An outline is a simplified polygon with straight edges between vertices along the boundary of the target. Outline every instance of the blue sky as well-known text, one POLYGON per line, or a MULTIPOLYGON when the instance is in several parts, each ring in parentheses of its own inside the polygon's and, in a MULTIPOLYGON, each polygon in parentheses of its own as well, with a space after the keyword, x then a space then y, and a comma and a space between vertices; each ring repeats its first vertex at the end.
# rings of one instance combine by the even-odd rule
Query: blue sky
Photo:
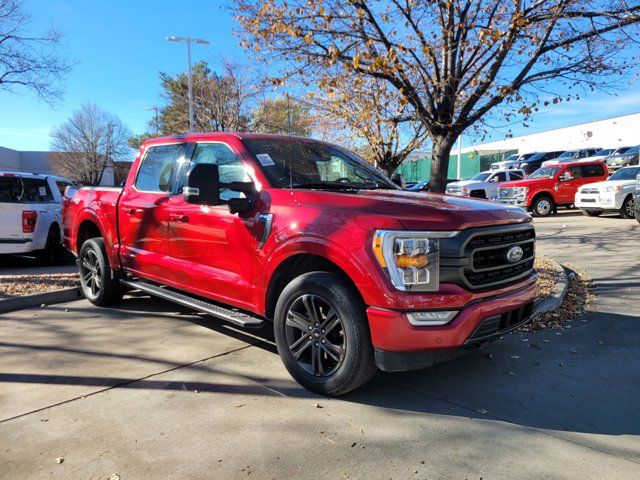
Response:
MULTIPOLYGON (((214 0, 192 0, 179 2, 166 0, 145 1, 51 0, 26 0, 25 7, 34 17, 30 30, 37 32, 54 26, 65 33, 63 48, 68 58, 76 64, 64 80, 65 96, 53 109, 28 91, 7 92, 0 90, 0 146, 23 150, 48 150, 50 129, 61 123, 84 102, 93 102, 119 116, 135 134, 143 132, 152 113, 144 109, 161 103, 158 71, 174 74, 186 70, 186 45, 167 42, 164 38, 169 35, 203 37, 212 42, 208 46, 193 46, 194 61, 205 59, 213 65, 222 57, 248 64, 245 54, 232 34, 233 22, 230 12, 224 8, 222 2, 214 0)), ((640 112, 640 88, 636 78, 628 80, 614 97, 597 92, 583 97, 582 101, 558 105, 534 117, 528 129, 515 124, 510 127, 515 135, 524 134, 631 113, 640 112)), ((504 137, 506 130, 494 133, 490 138, 496 140, 504 137)))

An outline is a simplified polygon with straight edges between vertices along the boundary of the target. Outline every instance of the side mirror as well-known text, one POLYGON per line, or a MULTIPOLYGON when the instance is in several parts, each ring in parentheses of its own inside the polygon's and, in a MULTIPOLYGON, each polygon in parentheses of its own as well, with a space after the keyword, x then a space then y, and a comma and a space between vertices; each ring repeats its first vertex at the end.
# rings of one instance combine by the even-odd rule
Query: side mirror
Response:
POLYGON ((569 181, 573 179, 573 176, 569 174, 566 173, 562 175, 559 178, 560 181, 563 182, 569 181))
POLYGON ((186 176, 185 185, 183 188, 183 195, 186 201, 193 204, 210 205, 216 205, 220 204, 219 193, 220 187, 218 166, 213 164, 194 164, 188 170, 186 176))
POLYGON ((404 190, 406 187, 406 182, 404 177, 403 174, 397 173, 392 173, 391 178, 392 182, 397 185, 404 190))

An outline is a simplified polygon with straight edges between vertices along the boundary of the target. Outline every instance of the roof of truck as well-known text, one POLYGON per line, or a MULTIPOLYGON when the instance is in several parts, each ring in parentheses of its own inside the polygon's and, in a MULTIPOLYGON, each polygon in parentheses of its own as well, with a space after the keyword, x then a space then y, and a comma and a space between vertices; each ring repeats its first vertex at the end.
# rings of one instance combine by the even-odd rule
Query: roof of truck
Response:
POLYGON ((145 146, 157 144, 181 142, 193 142, 211 140, 222 140, 231 138, 242 139, 279 139, 284 140, 293 139, 303 141, 322 141, 313 138, 301 137, 291 135, 271 134, 254 133, 232 132, 205 132, 201 133, 197 133, 181 134, 169 136, 157 137, 146 140, 142 145, 145 146))

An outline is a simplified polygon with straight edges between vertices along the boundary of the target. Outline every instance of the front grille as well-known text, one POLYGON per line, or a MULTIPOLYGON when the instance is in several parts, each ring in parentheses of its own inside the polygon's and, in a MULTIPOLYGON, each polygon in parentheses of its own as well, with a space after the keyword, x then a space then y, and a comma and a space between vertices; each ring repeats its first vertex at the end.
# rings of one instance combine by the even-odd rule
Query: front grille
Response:
POLYGON ((535 253, 535 232, 531 223, 510 225, 473 228, 464 230, 458 236, 440 240, 440 283, 451 283, 456 284, 470 291, 481 291, 490 289, 497 286, 502 287, 518 281, 532 273, 535 253), (514 245, 522 247, 522 258, 512 263, 507 258, 507 254, 514 245))
POLYGON ((530 318, 533 311, 533 301, 521 307, 498 315, 485 318, 478 326, 465 342, 467 346, 481 343, 492 340, 524 324, 530 318))
POLYGON ((512 198, 516 196, 515 192, 516 192, 514 188, 503 188, 499 189, 499 198, 512 198))
POLYGON ((463 276, 472 288, 487 288, 510 282, 526 276, 532 271, 535 253, 535 231, 530 225, 524 228, 502 229, 487 233, 479 233, 470 237, 464 249, 464 254, 470 259, 469 266, 463 269, 463 276), (508 257, 508 253, 512 250, 514 246, 518 246, 523 250, 520 258, 514 261, 508 257))

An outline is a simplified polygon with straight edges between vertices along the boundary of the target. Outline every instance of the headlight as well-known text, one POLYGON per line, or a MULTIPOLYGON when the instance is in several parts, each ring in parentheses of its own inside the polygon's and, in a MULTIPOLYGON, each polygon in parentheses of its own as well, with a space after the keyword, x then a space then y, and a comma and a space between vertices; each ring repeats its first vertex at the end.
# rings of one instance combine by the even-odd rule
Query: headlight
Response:
POLYGON ((623 188, 621 187, 623 186, 617 185, 613 186, 604 186, 602 189, 603 192, 610 193, 619 191, 623 188))
POLYGON ((437 232, 377 230, 373 239, 373 250, 378 262, 390 279, 396 289, 404 291, 437 291, 439 287, 439 239, 453 237, 459 233, 457 231, 437 232))

